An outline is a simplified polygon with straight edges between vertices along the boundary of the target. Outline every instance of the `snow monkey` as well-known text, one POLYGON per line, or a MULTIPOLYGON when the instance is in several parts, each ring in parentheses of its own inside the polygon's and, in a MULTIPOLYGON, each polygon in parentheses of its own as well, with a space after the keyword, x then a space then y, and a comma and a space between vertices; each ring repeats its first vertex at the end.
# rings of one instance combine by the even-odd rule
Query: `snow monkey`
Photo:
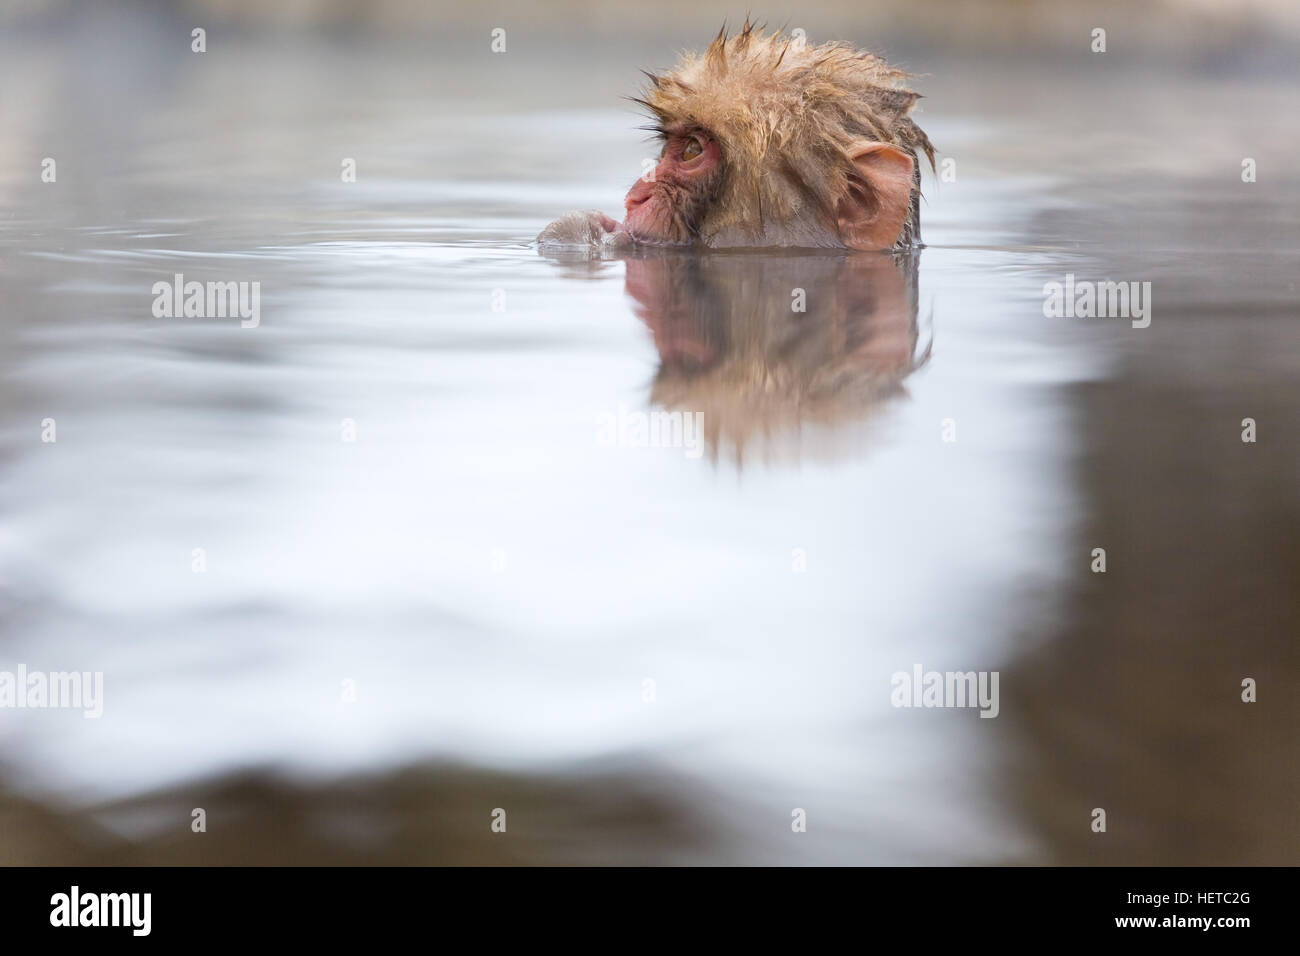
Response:
POLYGON ((728 37, 725 27, 702 55, 687 53, 671 71, 646 74, 650 82, 637 102, 649 112, 663 147, 656 166, 627 192, 622 224, 598 212, 574 212, 549 225, 538 238, 541 243, 589 243, 606 247, 695 245, 709 248, 788 247, 899 251, 919 241, 919 152, 934 166, 933 145, 908 115, 920 95, 903 86, 908 75, 875 56, 835 41, 812 47, 746 22, 740 33, 728 37))

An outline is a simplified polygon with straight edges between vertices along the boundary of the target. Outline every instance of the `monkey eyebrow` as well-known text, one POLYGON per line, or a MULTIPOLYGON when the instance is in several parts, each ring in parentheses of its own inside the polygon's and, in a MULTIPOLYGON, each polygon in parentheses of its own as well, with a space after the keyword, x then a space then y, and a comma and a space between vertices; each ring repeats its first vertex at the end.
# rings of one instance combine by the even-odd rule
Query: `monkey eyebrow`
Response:
POLYGON ((637 126, 637 130, 646 130, 652 133, 657 133, 662 137, 701 137, 712 140, 712 136, 703 126, 689 122, 656 120, 644 126, 637 126))
POLYGON ((660 137, 665 139, 672 134, 667 125, 669 117, 643 97, 627 96, 625 99, 641 107, 651 114, 652 123, 635 128, 654 133, 660 137))
POLYGON ((700 126, 677 122, 671 122, 655 121, 635 128, 652 133, 662 141, 667 141, 671 139, 698 136, 705 139, 714 139, 707 130, 700 126))

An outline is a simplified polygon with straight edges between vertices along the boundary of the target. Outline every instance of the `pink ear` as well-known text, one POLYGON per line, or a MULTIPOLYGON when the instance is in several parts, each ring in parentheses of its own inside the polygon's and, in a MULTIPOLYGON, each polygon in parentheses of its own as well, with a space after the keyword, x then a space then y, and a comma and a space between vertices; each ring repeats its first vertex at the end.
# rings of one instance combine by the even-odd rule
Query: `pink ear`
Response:
POLYGON ((848 153, 856 168, 837 207, 837 220, 841 238, 848 248, 858 250, 878 250, 890 248, 896 243, 910 213, 914 165, 911 156, 891 144, 868 142, 853 147, 848 153))

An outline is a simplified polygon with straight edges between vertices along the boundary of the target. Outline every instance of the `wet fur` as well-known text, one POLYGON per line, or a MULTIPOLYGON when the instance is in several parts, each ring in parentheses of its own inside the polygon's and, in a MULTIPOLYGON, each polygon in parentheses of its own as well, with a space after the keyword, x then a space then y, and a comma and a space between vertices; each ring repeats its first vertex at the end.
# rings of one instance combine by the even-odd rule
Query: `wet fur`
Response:
POLYGON ((908 115, 920 95, 903 86, 908 75, 874 55, 837 42, 799 47, 794 39, 747 22, 739 33, 729 37, 724 28, 703 54, 686 53, 673 70, 649 74, 649 86, 637 101, 652 113, 655 131, 703 129, 721 145, 726 168, 707 200, 691 204, 682 229, 712 245, 825 246, 836 233, 836 205, 855 169, 848 151, 863 140, 889 143, 911 154, 914 166, 910 213, 894 248, 901 249, 919 241, 920 153, 935 167, 932 143, 908 115))

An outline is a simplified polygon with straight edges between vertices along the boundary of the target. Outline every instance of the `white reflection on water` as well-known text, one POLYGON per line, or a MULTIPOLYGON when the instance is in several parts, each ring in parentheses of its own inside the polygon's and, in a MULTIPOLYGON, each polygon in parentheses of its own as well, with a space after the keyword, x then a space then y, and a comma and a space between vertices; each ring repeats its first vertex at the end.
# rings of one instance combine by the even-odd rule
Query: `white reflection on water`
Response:
POLYGON ((995 669, 1007 654, 1022 590, 1056 568, 1071 504, 1062 464, 1069 424, 1044 387, 1069 369, 1008 318, 1007 299, 981 278, 1007 256, 928 250, 922 271, 943 270, 945 290, 927 300, 935 357, 846 453, 746 465, 689 458, 680 450, 599 447, 593 422, 601 409, 646 409, 658 356, 624 289, 621 261, 571 276, 517 243, 449 244, 344 238, 188 257, 138 236, 124 249, 82 249, 40 292, 76 331, 32 325, 14 379, 60 422, 57 445, 32 444, 29 422, 9 420, 4 439, 13 456, 2 486, 9 516, 0 561, 19 605, 5 660, 106 672, 106 718, 93 724, 30 712, 4 723, 4 751, 17 783, 83 802, 254 763, 332 774, 434 756, 529 770, 637 753, 690 774, 717 797, 788 816, 788 803, 828 816, 806 848, 827 854, 832 832, 880 832, 881 858, 939 855, 925 834, 937 825, 969 855, 1006 851, 1005 835, 977 799, 997 750, 974 714, 899 712, 889 707, 889 674, 919 661, 929 667, 995 669), (155 320, 148 316, 150 277, 254 277, 263 282, 263 326, 255 331, 221 319, 155 320), (940 421, 957 419, 958 442, 940 442, 940 421), (207 572, 191 573, 191 549, 206 550, 207 572), (341 680, 356 681, 358 701, 341 703, 341 680), (807 552, 807 573, 792 573, 792 549, 807 552), (340 441, 343 418, 356 420, 357 441, 340 441), (490 295, 506 288, 506 312, 491 311, 490 295), (657 701, 642 702, 644 678, 656 681, 657 701))

